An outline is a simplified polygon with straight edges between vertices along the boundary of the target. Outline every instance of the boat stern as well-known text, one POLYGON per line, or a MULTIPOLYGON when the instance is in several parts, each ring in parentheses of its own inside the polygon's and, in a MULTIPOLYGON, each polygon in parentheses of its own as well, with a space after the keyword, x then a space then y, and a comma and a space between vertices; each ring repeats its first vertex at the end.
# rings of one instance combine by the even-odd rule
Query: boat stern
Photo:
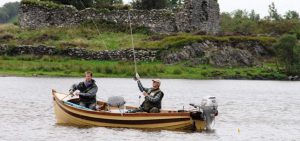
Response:
POLYGON ((216 101, 216 97, 212 96, 207 96, 203 98, 201 104, 199 105, 193 104, 189 104, 195 108, 193 111, 191 111, 190 115, 193 122, 194 128, 196 130, 201 130, 199 131, 206 130, 211 130, 212 128, 211 126, 215 118, 218 114, 218 109, 217 111, 218 105, 216 101))

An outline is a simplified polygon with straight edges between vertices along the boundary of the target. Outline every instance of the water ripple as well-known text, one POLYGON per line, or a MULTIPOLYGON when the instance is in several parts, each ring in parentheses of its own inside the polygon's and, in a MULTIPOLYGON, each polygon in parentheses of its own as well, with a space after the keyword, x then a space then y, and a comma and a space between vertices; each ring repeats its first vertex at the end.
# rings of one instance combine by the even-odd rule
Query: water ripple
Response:
MULTIPOLYGON (((163 130, 155 131, 115 128, 96 127, 82 128, 71 126, 64 126, 55 124, 55 119, 52 106, 51 89, 54 88, 60 91, 66 92, 71 84, 83 80, 79 78, 33 78, 11 77, 0 77, 0 89, 6 91, 0 93, 0 112, 1 116, 0 121, 0 141, 6 141, 17 140, 28 141, 55 140, 59 141, 72 140, 86 140, 93 141, 106 140, 139 141, 143 140, 160 141, 180 141, 184 140, 193 141, 200 140, 241 141, 251 140, 278 141, 282 140, 287 141, 300 140, 300 128, 299 123, 300 107, 299 82, 257 81, 240 81, 220 80, 216 81, 212 80, 207 81, 193 80, 182 80, 166 79, 162 80, 162 89, 165 94, 163 102, 163 107, 169 109, 189 109, 189 103, 200 103, 203 96, 210 95, 215 95, 219 103, 219 115, 216 119, 214 132, 204 132, 200 133, 196 132, 167 131, 163 130)), ((137 106, 140 103, 138 97, 140 93, 137 88, 136 83, 129 79, 105 78, 95 78, 100 87, 99 88, 98 97, 105 100, 113 94, 125 97, 128 104, 137 106)), ((148 79, 143 79, 144 86, 150 86, 152 80, 148 79)))

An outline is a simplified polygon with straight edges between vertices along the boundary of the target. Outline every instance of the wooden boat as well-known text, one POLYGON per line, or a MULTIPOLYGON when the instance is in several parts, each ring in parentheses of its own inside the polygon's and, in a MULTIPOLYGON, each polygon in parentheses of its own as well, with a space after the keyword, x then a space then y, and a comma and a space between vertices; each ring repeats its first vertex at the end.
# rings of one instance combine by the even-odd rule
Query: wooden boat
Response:
MULTIPOLYGON (((59 124, 64 124, 80 126, 93 126, 110 127, 127 128, 150 129, 157 129, 180 130, 194 130, 201 131, 207 129, 207 122, 201 113, 197 111, 171 111, 163 110, 159 113, 113 113, 111 109, 119 109, 116 107, 110 107, 109 110, 92 110, 85 108, 78 106, 80 105, 72 104, 80 101, 77 99, 65 100, 67 94, 57 92, 53 89, 52 92, 54 103, 54 109, 56 117, 56 122, 59 124)), ((126 109, 134 109, 135 107, 126 106, 126 109)), ((97 104, 102 105, 106 103, 98 101, 97 104)))

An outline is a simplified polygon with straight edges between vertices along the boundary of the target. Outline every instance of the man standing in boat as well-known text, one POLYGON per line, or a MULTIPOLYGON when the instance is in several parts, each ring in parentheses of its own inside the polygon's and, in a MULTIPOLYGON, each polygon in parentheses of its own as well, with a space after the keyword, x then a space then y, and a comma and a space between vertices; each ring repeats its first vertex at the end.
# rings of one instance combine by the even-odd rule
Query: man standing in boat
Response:
POLYGON ((137 81, 137 82, 139 89, 143 94, 145 98, 144 102, 142 103, 138 109, 130 111, 130 112, 134 113, 135 112, 142 112, 155 113, 159 113, 161 108, 161 102, 164 95, 164 94, 160 89, 161 81, 158 79, 153 79, 152 82, 152 88, 144 88, 140 80, 138 74, 135 78, 134 76, 134 80, 137 81))
POLYGON ((96 82, 92 77, 93 73, 90 71, 86 71, 85 74, 85 81, 81 82, 78 84, 73 84, 70 89, 70 93, 74 93, 73 94, 78 96, 79 94, 80 103, 79 103, 81 106, 95 110, 96 108, 96 94, 98 90, 98 88, 95 82, 96 82))

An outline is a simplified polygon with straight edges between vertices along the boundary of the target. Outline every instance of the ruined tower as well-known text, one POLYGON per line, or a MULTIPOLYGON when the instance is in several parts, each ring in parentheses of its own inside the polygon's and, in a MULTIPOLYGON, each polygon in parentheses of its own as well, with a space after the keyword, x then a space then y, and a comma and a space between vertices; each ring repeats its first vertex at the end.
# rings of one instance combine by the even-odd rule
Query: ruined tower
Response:
POLYGON ((218 0, 185 0, 185 3, 183 9, 179 12, 178 12, 176 16, 177 28, 178 31, 187 32, 201 31, 210 33, 214 34, 218 32, 219 30, 219 22, 220 24, 219 16, 220 18, 219 9, 219 5, 217 1, 218 0))

